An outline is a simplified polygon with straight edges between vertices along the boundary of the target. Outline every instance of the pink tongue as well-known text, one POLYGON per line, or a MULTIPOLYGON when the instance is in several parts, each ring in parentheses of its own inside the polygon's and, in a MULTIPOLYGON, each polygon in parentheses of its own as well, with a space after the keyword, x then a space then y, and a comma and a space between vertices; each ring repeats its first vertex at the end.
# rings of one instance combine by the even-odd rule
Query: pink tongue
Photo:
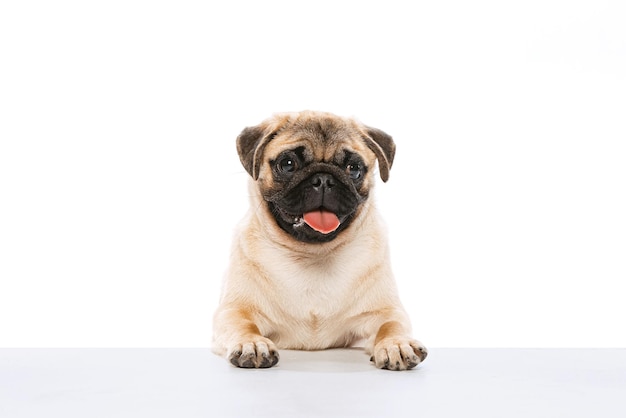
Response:
POLYGON ((337 216, 333 213, 328 211, 322 210, 318 210, 306 213, 303 216, 304 221, 313 229, 323 234, 327 234, 336 230, 339 226, 340 222, 337 216))

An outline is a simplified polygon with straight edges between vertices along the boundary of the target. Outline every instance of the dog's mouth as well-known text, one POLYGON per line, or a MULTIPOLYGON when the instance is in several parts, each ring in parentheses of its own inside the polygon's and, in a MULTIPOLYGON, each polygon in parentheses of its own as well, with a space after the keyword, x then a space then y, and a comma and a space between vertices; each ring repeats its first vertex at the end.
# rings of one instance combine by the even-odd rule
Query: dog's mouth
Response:
POLYGON ((312 229, 322 234, 328 234, 334 232, 341 225, 341 221, 336 214, 323 208, 321 208, 307 212, 301 215, 291 215, 286 213, 281 210, 281 214, 283 218, 293 225, 294 228, 300 228, 306 225, 312 229))
MULTIPOLYGON (((326 235, 336 231, 339 228, 343 221, 337 214, 322 207, 304 213, 300 215, 293 215, 286 212, 281 208, 277 206, 275 206, 283 220, 292 225, 295 230, 307 227, 321 234, 326 235)), ((348 216, 343 216, 344 220, 348 216)))
POLYGON ((360 204, 366 199, 367 194, 361 195, 354 184, 345 178, 346 174, 332 166, 322 165, 326 171, 305 172, 291 183, 280 188, 274 192, 270 191, 264 196, 271 214, 280 228, 299 241, 310 243, 322 243, 332 241, 348 227, 356 215, 360 204))
POLYGON ((339 217, 333 212, 320 208, 320 209, 304 213, 301 220, 311 228, 320 233, 325 234, 331 233, 337 229, 341 223, 339 217))

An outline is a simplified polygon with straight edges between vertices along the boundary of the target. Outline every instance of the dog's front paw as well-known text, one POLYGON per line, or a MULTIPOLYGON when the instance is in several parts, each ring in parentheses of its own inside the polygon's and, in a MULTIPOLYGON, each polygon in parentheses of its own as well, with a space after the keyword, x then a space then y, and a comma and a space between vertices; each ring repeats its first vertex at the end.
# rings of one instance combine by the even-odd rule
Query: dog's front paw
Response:
POLYGON ((279 354, 277 348, 271 340, 265 338, 255 341, 242 343, 235 346, 228 352, 227 356, 229 361, 235 366, 242 368, 268 368, 277 364, 279 360, 279 354))
POLYGON ((392 370, 407 370, 413 368, 425 360, 427 356, 427 349, 418 341, 406 338, 386 338, 377 343, 374 348, 374 353, 371 359, 378 368, 392 370))

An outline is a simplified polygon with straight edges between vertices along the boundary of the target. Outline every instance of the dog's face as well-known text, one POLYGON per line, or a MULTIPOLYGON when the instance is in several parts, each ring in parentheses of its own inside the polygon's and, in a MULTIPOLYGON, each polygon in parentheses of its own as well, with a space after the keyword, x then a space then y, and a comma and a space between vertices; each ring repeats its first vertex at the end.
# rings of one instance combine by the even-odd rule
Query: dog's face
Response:
POLYGON ((395 145, 391 137, 382 131, 362 125, 351 119, 341 118, 328 113, 310 112, 277 115, 259 125, 244 129, 237 139, 237 148, 242 164, 256 182, 259 192, 267 206, 271 220, 296 240, 308 243, 319 243, 331 241, 348 228, 358 215, 374 183, 373 169, 377 160, 381 177, 385 182, 388 178, 395 152, 395 145))

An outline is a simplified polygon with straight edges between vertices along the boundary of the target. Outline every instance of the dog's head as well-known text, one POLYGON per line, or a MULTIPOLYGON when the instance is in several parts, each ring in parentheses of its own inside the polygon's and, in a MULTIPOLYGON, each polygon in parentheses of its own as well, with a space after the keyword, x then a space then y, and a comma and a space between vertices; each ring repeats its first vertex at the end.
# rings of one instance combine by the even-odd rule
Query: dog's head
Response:
POLYGON ((328 113, 306 111, 299 113, 278 114, 256 126, 245 128, 237 139, 237 148, 242 165, 257 183, 257 187, 275 222, 295 239, 309 243, 318 243, 331 241, 347 228, 358 215, 362 204, 366 201, 374 182, 373 170, 377 162, 382 181, 387 181, 395 152, 395 145, 391 137, 378 129, 367 127, 351 119, 342 118, 328 113))

